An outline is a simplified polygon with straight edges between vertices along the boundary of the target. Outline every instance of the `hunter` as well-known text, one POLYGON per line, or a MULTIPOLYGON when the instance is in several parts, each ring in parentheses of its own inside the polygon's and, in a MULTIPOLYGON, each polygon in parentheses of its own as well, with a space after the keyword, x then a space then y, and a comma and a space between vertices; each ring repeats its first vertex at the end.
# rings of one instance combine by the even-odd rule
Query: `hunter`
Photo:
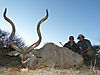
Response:
POLYGON ((77 42, 77 46, 78 46, 80 50, 80 54, 83 55, 84 61, 85 59, 88 60, 87 58, 93 58, 95 53, 95 52, 96 51, 92 50, 92 46, 90 41, 87 39, 85 39, 84 35, 80 34, 79 34, 77 39, 80 41, 77 42))
POLYGON ((71 36, 70 35, 69 40, 67 43, 64 44, 66 45, 62 46, 68 48, 73 51, 79 53, 78 50, 79 52, 79 49, 77 45, 74 40, 74 38, 75 37, 71 36))

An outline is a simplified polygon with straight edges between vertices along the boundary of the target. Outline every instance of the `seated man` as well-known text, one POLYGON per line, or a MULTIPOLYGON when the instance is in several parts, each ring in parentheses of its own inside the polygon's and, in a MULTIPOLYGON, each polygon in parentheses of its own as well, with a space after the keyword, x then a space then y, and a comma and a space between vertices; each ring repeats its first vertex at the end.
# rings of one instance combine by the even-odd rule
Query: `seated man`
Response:
POLYGON ((73 51, 78 53, 78 47, 74 40, 74 38, 75 37, 71 36, 70 35, 69 40, 67 43, 64 43, 66 44, 62 47, 66 47, 73 51))
POLYGON ((84 61, 86 57, 86 61, 87 60, 89 60, 87 58, 93 58, 94 54, 95 56, 95 51, 92 50, 92 46, 90 41, 86 39, 84 39, 85 37, 81 34, 80 34, 77 39, 79 39, 78 43, 77 44, 80 50, 80 54, 83 55, 84 61))

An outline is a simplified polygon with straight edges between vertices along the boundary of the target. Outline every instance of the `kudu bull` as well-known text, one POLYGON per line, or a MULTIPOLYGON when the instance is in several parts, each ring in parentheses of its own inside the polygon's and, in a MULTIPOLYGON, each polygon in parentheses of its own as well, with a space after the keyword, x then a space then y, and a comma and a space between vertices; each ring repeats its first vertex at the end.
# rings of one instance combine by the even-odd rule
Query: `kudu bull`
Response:
POLYGON ((13 48, 16 50, 7 54, 12 55, 18 55, 18 53, 20 57, 23 65, 26 66, 36 66, 42 64, 42 65, 52 67, 52 66, 59 67, 65 67, 63 68, 67 67, 71 67, 78 66, 83 64, 83 57, 80 55, 72 51, 67 48, 60 47, 56 45, 53 43, 49 43, 45 44, 42 48, 38 49, 33 49, 35 48, 40 44, 42 37, 40 31, 40 24, 45 21, 48 17, 48 10, 46 10, 46 16, 42 19, 41 19, 37 25, 37 32, 39 39, 39 40, 30 46, 28 47, 24 50, 20 48, 12 42, 12 39, 15 33, 15 26, 13 22, 8 18, 6 17, 6 13, 7 9, 5 9, 4 14, 4 19, 10 23, 12 27, 12 32, 9 39, 10 43, 10 44, 12 47, 13 48))

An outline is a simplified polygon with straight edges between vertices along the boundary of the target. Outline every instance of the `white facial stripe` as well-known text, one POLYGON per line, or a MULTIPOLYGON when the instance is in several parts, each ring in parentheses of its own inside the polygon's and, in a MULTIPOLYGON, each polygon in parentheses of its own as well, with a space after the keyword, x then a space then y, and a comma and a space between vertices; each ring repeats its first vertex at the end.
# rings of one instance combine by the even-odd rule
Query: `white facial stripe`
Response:
POLYGON ((33 53, 32 56, 35 56, 33 53))
POLYGON ((16 53, 15 56, 19 55, 19 53, 16 53))
POLYGON ((22 61, 22 63, 26 63, 29 59, 30 58, 26 59, 28 60, 22 61))

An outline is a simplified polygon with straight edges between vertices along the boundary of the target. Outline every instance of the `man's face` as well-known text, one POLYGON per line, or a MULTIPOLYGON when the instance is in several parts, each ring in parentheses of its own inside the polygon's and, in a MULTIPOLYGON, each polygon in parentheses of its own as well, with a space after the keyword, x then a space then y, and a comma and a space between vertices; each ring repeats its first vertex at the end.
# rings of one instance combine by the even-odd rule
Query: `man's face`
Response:
POLYGON ((81 41, 85 40, 84 39, 83 36, 80 36, 79 39, 81 41))

